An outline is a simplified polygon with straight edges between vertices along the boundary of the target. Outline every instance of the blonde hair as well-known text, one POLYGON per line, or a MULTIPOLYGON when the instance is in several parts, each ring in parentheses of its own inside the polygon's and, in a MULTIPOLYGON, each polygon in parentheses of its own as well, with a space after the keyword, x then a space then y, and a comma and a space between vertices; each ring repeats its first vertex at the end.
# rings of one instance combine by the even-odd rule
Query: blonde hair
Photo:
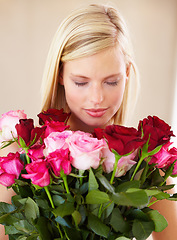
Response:
POLYGON ((65 62, 95 54, 109 47, 113 47, 117 44, 119 45, 124 55, 126 64, 129 69, 128 80, 126 85, 122 103, 116 114, 113 116, 112 123, 117 124, 124 124, 128 114, 132 106, 130 108, 130 103, 132 103, 132 97, 136 98, 136 94, 134 90, 132 95, 130 91, 133 87, 137 86, 138 79, 136 66, 133 60, 132 53, 132 49, 128 32, 125 24, 119 12, 113 7, 102 5, 92 4, 87 7, 73 11, 70 16, 63 21, 59 27, 55 35, 51 45, 47 59, 43 77, 42 90, 42 110, 46 110, 50 108, 55 108, 59 109, 63 108, 66 112, 70 111, 67 105, 65 96, 64 87, 59 82, 60 71, 62 70, 62 64, 65 62))

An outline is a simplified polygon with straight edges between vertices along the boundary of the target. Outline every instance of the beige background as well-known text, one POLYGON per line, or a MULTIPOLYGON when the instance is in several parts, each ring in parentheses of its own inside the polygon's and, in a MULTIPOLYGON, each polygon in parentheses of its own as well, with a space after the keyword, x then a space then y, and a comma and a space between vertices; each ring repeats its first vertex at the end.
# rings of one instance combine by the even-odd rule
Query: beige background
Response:
POLYGON ((174 94, 176 71, 177 24, 177 0, 114 0, 110 1, 68 0, 63 1, 59 0, 0 0, 0 103, 0 114, 13 109, 24 109, 29 117, 35 117, 40 110, 40 86, 46 57, 53 36, 61 20, 73 9, 82 6, 85 2, 92 3, 109 3, 118 8, 126 20, 129 28, 133 43, 137 64, 139 68, 141 80, 141 90, 139 100, 132 119, 129 121, 129 125, 137 126, 139 120, 149 115, 157 115, 162 118, 170 124, 172 124, 172 120, 174 103, 174 94))
POLYGON ((53 36, 61 20, 73 9, 81 6, 85 3, 109 3, 118 8, 126 20, 129 28, 133 43, 137 64, 139 68, 141 80, 141 88, 140 97, 132 119, 128 124, 132 126, 137 126, 139 120, 149 115, 157 115, 172 125, 176 132, 177 125, 174 117, 175 101, 175 84, 177 65, 177 0, 111 0, 113 1, 66 0, 0 0, 0 100, 0 114, 11 110, 24 109, 28 116, 34 118, 40 110, 40 86, 46 57, 53 36))

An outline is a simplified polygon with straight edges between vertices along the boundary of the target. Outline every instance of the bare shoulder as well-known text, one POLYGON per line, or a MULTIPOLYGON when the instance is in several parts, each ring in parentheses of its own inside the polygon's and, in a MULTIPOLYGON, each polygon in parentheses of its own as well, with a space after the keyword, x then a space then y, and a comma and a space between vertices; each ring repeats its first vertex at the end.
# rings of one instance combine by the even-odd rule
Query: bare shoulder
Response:
MULTIPOLYGON (((177 203, 176 201, 162 200, 153 205, 152 207, 154 210, 158 210, 166 219, 168 223, 168 227, 161 232, 159 233, 155 233, 155 232, 152 234, 153 238, 153 240, 167 240, 165 239, 172 240, 176 240, 177 232, 177 227, 176 229, 177 223, 177 203)), ((174 182, 172 178, 171 178, 169 178, 167 182, 169 184, 175 183, 174 182)), ((168 193, 174 193, 174 190, 172 190, 168 193)))

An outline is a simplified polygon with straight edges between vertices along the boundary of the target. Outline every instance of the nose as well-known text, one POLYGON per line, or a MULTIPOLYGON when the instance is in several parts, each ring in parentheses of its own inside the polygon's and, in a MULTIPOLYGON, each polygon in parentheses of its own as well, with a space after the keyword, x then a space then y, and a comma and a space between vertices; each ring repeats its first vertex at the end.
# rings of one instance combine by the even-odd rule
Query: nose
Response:
POLYGON ((104 94, 103 90, 101 86, 96 86, 94 85, 91 90, 90 93, 90 98, 91 102, 95 104, 95 105, 99 105, 101 102, 102 104, 102 102, 104 98, 104 94))

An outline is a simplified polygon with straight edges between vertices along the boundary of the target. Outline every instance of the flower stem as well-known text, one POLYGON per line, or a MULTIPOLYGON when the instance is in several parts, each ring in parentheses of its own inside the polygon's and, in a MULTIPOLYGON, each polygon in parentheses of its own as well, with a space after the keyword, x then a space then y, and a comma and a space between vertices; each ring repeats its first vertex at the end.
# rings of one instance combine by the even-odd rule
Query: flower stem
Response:
POLYGON ((102 212, 102 208, 103 204, 100 204, 98 215, 98 218, 101 218, 102 212))
POLYGON ((118 162, 121 157, 121 156, 116 153, 115 154, 115 160, 113 172, 111 177, 110 184, 113 184, 114 178, 116 173, 118 162))
MULTIPOLYGON (((52 198, 50 192, 48 188, 48 186, 45 186, 44 188, 48 197, 49 200, 53 209, 55 208, 52 198)), ((61 231, 59 223, 57 223, 57 227, 59 231, 61 237, 63 240, 63 235, 61 231)))
POLYGON ((70 194, 70 193, 67 181, 67 176, 65 174, 63 177, 64 184, 66 191, 66 192, 70 194))
POLYGON ((134 171, 130 180, 131 182, 134 178, 134 177, 138 170, 141 164, 144 159, 145 158, 141 156, 140 160, 138 162, 134 171))
POLYGON ((25 151, 27 163, 28 165, 30 163, 30 159, 28 155, 28 150, 26 149, 24 149, 25 151))
POLYGON ((54 207, 55 209, 54 205, 51 195, 47 186, 44 187, 44 188, 48 197, 49 200, 53 209, 54 207))

